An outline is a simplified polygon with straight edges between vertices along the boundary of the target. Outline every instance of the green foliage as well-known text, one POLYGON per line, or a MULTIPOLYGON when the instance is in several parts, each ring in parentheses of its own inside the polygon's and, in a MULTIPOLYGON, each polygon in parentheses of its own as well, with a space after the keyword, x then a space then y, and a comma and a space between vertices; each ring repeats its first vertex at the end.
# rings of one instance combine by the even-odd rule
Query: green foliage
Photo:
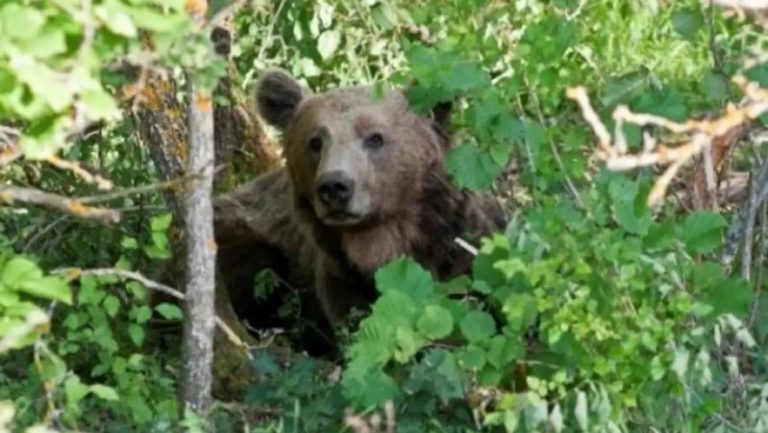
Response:
MULTIPOLYGON (((754 286, 728 272, 717 262, 728 217, 724 212, 654 213, 645 206, 652 173, 635 175, 595 172, 588 160, 595 138, 564 91, 569 85, 586 84, 601 118, 612 128, 611 110, 620 104, 675 120, 719 109, 740 97, 727 79, 743 59, 749 41, 766 41, 763 35, 694 0, 675 2, 616 0, 531 2, 302 0, 259 4, 236 14, 233 56, 238 86, 247 89, 266 66, 280 65, 316 89, 363 83, 408 85, 408 96, 415 109, 425 111, 440 102, 452 101, 456 144, 444 163, 455 184, 470 190, 493 190, 509 197, 516 216, 506 231, 483 240, 470 275, 439 283, 411 258, 401 257, 375 273, 379 298, 349 339, 339 381, 312 358, 286 365, 258 350, 252 366, 259 375, 241 406, 215 414, 221 432, 247 427, 258 432, 340 431, 347 406, 366 413, 393 399, 400 432, 551 431, 754 431, 766 424, 765 329, 754 337, 749 322, 755 302, 754 286)), ((154 304, 143 285, 108 275, 78 275, 51 269, 111 267, 153 275, 172 254, 168 237, 172 216, 157 193, 111 201, 127 211, 119 227, 91 226, 34 209, 0 210, 0 346, 4 350, 0 381, 0 406, 0 429, 29 427, 51 414, 62 428, 116 431, 202 431, 202 420, 189 412, 180 417, 176 398, 177 340, 167 336, 183 317, 180 307, 165 300, 154 304)), ((106 173, 121 188, 156 182, 145 145, 137 141, 135 119, 122 115, 113 94, 125 80, 121 66, 185 68, 200 85, 213 86, 225 65, 213 57, 209 37, 192 29, 181 1, 102 0, 89 2, 27 0, 0 4, 0 116, 3 126, 20 131, 19 143, 28 161, 0 169, 2 177, 64 195, 93 195, 93 189, 71 175, 30 163, 58 153, 106 173), (79 136, 81 117, 109 125, 101 133, 79 136)), ((266 271, 254 280, 254 297, 264 299, 280 286, 274 274, 266 271)), ((641 128, 625 126, 630 149, 641 148, 641 128)), ((753 67, 746 75, 766 87, 768 67, 753 67)), ((757 331, 768 312, 758 303, 757 331)))

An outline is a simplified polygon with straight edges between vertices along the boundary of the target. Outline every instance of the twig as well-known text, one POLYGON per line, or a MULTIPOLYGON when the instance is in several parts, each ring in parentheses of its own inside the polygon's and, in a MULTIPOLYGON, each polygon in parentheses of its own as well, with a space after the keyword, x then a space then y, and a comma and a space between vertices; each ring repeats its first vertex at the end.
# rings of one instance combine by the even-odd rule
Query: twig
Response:
POLYGON ((55 227, 66 219, 68 215, 62 215, 57 218, 52 222, 39 231, 28 240, 26 244, 22 250, 25 253, 30 250, 33 244, 34 244, 45 235, 48 233, 55 227))
POLYGON ((50 164, 60 169, 72 171, 77 176, 81 178, 87 183, 96 184, 98 189, 103 190, 111 190, 113 187, 113 183, 107 179, 89 172, 82 167, 79 162, 65 160, 54 156, 50 156, 45 160, 50 164))
MULTIPOLYGON (((87 276, 115 276, 136 281, 140 283, 149 290, 153 290, 170 296, 182 301, 186 300, 185 295, 181 292, 174 288, 152 280, 137 272, 113 268, 99 268, 91 269, 65 268, 52 271, 52 274, 62 275, 69 280, 77 279, 87 276)), ((219 328, 235 346, 245 349, 247 357, 251 360, 250 346, 243 342, 231 328, 219 316, 215 317, 216 324, 219 328)))
POLYGON ((199 174, 190 174, 170 180, 147 185, 123 189, 111 193, 80 198, 80 202, 89 204, 96 203, 101 203, 128 196, 148 193, 172 188, 193 180, 199 179, 202 176, 199 174))
POLYGON ((454 241, 461 247, 471 254, 475 256, 479 253, 479 250, 475 247, 463 239, 459 237, 457 237, 454 241))
POLYGON ((86 206, 84 203, 78 200, 30 188, 10 186, 0 187, 0 202, 4 202, 10 205, 17 201, 54 208, 76 217, 94 220, 104 223, 116 223, 120 221, 120 214, 117 210, 86 206))

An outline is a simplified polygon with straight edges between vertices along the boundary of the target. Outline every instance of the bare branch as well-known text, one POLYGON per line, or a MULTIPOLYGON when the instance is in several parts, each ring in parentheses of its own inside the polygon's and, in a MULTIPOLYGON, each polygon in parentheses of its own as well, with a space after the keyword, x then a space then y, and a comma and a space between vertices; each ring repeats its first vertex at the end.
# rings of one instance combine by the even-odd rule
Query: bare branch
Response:
POLYGON ((0 201, 10 205, 16 202, 28 203, 47 207, 57 209, 75 217, 94 220, 104 223, 116 223, 120 221, 120 214, 117 210, 86 206, 82 201, 50 193, 31 188, 8 186, 2 186, 0 189, 0 201))
POLYGON ((592 107, 585 89, 581 86, 567 89, 567 96, 572 99, 576 100, 582 112, 583 116, 593 129, 598 138, 598 144, 606 156, 613 156, 613 150, 610 145, 611 141, 611 137, 609 131, 599 118, 597 114, 592 107))
POLYGON ((79 162, 66 160, 60 158, 55 156, 50 156, 45 160, 50 164, 62 170, 68 170, 72 172, 77 176, 81 178, 88 183, 95 184, 99 190, 111 190, 113 187, 113 183, 107 179, 89 172, 82 167, 79 162))
MULTIPOLYGON (((768 91, 760 88, 756 83, 750 82, 743 75, 737 75, 732 79, 742 90, 748 99, 740 108, 729 104, 723 114, 719 118, 701 120, 691 119, 681 123, 651 114, 633 113, 627 106, 618 106, 612 115, 617 123, 617 132, 612 144, 608 130, 596 114, 583 87, 569 88, 566 95, 578 103, 585 119, 591 126, 598 138, 598 147, 595 153, 598 159, 603 160, 609 170, 618 171, 653 165, 672 164, 657 181, 648 198, 648 205, 656 206, 661 202, 671 181, 682 166, 698 154, 710 152, 713 140, 747 124, 768 111, 768 91), (643 152, 636 154, 627 154, 626 140, 619 127, 624 121, 641 126, 656 126, 677 134, 688 134, 688 139, 681 145, 670 148, 645 135, 643 152)), ((713 160, 705 157, 705 172, 707 188, 713 188, 715 184, 713 160)))
POLYGON ((203 176, 199 173, 195 174, 194 173, 173 179, 152 184, 115 191, 111 193, 87 197, 83 197, 79 199, 82 203, 98 203, 110 201, 115 199, 133 195, 139 195, 154 192, 160 190, 164 190, 174 188, 195 180, 199 179, 203 176))

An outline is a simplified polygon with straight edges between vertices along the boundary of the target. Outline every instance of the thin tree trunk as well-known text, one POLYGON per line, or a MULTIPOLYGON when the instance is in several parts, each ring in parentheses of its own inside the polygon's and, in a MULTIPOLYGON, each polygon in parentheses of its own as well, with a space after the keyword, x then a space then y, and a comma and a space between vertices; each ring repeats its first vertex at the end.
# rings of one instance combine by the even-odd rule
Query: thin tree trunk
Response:
MULTIPOLYGON (((212 401, 211 391, 213 379, 212 372, 214 348, 215 311, 215 278, 216 246, 213 228, 213 215, 212 196, 215 155, 213 104, 210 92, 198 87, 193 78, 187 75, 187 123, 189 155, 187 166, 187 174, 198 173, 203 174, 186 193, 183 200, 184 214, 185 254, 185 309, 183 338, 181 392, 183 407, 205 416, 212 401)), ((208 5, 206 0, 187 0, 187 10, 200 28, 204 23, 208 5)))
POLYGON ((213 339, 215 323, 215 277, 216 249, 213 230, 213 209, 211 200, 214 157, 213 122, 213 110, 211 97, 200 89, 190 80, 188 84, 189 105, 188 112, 189 150, 188 173, 205 173, 185 198, 186 269, 185 288, 186 292, 183 353, 182 398, 186 406, 198 411, 206 411, 211 400, 213 349, 213 339))

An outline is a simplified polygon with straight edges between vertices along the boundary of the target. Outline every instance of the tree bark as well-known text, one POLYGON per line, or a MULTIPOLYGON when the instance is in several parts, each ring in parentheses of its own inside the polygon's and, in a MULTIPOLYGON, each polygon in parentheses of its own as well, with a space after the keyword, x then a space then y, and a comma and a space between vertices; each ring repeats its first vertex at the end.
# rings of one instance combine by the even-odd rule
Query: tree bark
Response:
MULTIPOLYGON (((209 92, 199 87, 191 76, 187 74, 187 131, 188 143, 187 174, 198 173, 202 175, 185 194, 183 198, 185 250, 185 288, 181 391, 182 407, 206 416, 212 400, 211 391, 212 386, 213 344, 215 324, 215 270, 216 248, 213 232, 213 213, 212 198, 214 163, 214 129, 212 97, 209 92)), ((199 28, 203 26, 208 6, 206 0, 187 0, 186 4, 188 13, 199 28)))
POLYGON ((185 295, 186 293, 183 347, 182 397, 185 406, 199 412, 207 411, 211 400, 213 350, 213 339, 215 323, 215 278, 216 248, 213 231, 212 178, 214 161, 213 110, 211 96, 188 80, 189 105, 188 110, 189 152, 188 173, 204 173, 184 199, 185 216, 186 262, 185 295))

